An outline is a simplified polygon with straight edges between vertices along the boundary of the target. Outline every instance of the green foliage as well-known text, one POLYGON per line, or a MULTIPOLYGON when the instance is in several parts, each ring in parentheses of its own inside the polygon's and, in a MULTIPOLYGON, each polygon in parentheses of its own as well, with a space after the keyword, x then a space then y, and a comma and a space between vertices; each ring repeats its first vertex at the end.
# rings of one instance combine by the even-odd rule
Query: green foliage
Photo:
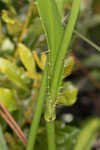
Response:
POLYGON ((63 20, 64 14, 64 0, 56 0, 57 8, 58 6, 59 13, 61 16, 63 20))
POLYGON ((31 52, 30 51, 27 47, 24 46, 26 45, 24 45, 20 43, 19 45, 18 43, 18 49, 21 60, 28 71, 32 74, 34 74, 36 71, 35 67, 35 63, 31 52))
POLYGON ((47 100, 47 107, 48 119, 46 120, 50 120, 54 119, 52 120, 56 119, 53 117, 52 119, 52 116, 54 116, 55 109, 54 106, 55 108, 55 103, 56 97, 59 91, 60 87, 60 85, 58 88, 60 77, 61 79, 61 72, 63 65, 63 61, 65 57, 66 53, 68 49, 69 44, 71 39, 73 30, 74 30, 74 26, 76 21, 79 9, 80 3, 80 1, 77 1, 77 6, 76 3, 74 0, 71 13, 68 24, 66 27, 64 35, 61 42, 60 48, 57 50, 59 50, 58 53, 56 60, 56 62, 54 68, 52 77, 51 82, 50 90, 50 94, 49 103, 47 100), (53 108, 53 110, 51 109, 49 108, 53 108), (74 15, 74 20, 73 18, 74 15))
MULTIPOLYGON (((69 22, 66 28, 65 32, 64 37, 62 37, 63 31, 63 27, 60 22, 60 15, 58 11, 57 8, 56 3, 53 1, 47 0, 43 2, 40 0, 38 0, 38 7, 39 11, 47 36, 49 53, 48 62, 50 64, 46 64, 48 65, 48 77, 49 81, 46 81, 44 82, 44 77, 42 83, 48 82, 49 82, 48 85, 49 86, 51 87, 48 87, 48 96, 46 112, 45 117, 47 121, 50 121, 55 119, 55 99, 57 94, 58 94, 60 87, 59 80, 61 81, 62 76, 63 75, 59 73, 61 72, 63 65, 63 61, 65 57, 66 51, 66 49, 68 49, 69 44, 72 34, 77 17, 78 12, 79 8, 80 1, 78 0, 77 3, 74 0, 69 22), (44 6, 47 6, 48 8, 47 10, 44 6), (53 68, 53 74, 51 73, 52 71, 53 68), (74 20, 73 18, 74 15, 74 20), (58 86, 59 84, 59 87, 56 86, 58 86), (58 14, 56 13, 58 12, 58 14), (69 31, 70 29, 70 33, 69 31), (67 39, 66 37, 67 35, 67 39), (65 44, 66 42, 66 46, 65 44), (54 71, 55 69, 55 73, 54 71)), ((39 110, 36 110, 35 116, 33 120, 34 123, 34 120, 38 123, 34 125, 32 122, 32 125, 30 133, 29 141, 28 145, 27 150, 29 150, 33 149, 34 144, 34 140, 32 144, 32 139, 34 139, 35 141, 36 132, 35 128, 36 129, 37 129, 39 120, 37 119, 41 116, 37 114, 39 110), (36 120, 34 119, 37 118, 36 120), (34 132, 35 134, 33 134, 34 132)), ((49 143, 49 149, 55 149, 54 136, 54 130, 53 128, 52 130, 53 132, 50 133, 49 128, 50 130, 52 125, 54 129, 54 127, 54 126, 52 123, 47 123, 48 139, 50 139, 49 134, 49 132, 52 136, 53 137, 50 143, 49 143), (52 142, 52 147, 51 144, 52 142), (51 124, 51 127, 50 125, 51 124)), ((47 83, 43 88, 43 83, 41 86, 42 92, 40 89, 40 94, 39 96, 43 95, 41 99, 44 98, 44 94, 43 93, 45 90, 47 83)), ((40 103, 38 102, 37 108, 41 108, 42 106, 43 105, 39 106, 40 103)), ((39 98, 38 101, 40 100, 39 98)), ((41 101, 43 101, 42 99, 41 101)))
POLYGON ((57 150, 63 149, 66 150, 67 147, 68 150, 72 150, 74 147, 77 141, 78 134, 80 133, 80 129, 76 128, 77 127, 66 125, 63 121, 62 123, 60 122, 56 122, 56 128, 55 126, 56 130, 56 138, 57 150))
POLYGON ((2 20, 6 23, 8 31, 9 34, 14 36, 19 34, 19 33, 21 30, 21 24, 16 18, 15 20, 15 16, 13 16, 7 11, 3 10, 2 13, 2 20))
POLYGON ((6 88, 0 88, 0 103, 1 103, 10 111, 14 111, 18 109, 18 107, 15 96, 14 95, 14 91, 6 88))
MULTIPOLYGON (((77 127, 67 125, 62 121, 63 122, 55 121, 55 129, 56 133, 55 131, 56 141, 56 149, 58 150, 62 150, 60 149, 66 150, 67 147, 68 150, 72 150, 75 145, 77 141, 78 134, 80 133, 80 129, 76 128, 77 127)), ((36 144, 36 149, 40 150, 42 149, 46 150, 47 148, 48 141, 47 140, 46 134, 45 131, 46 133, 44 126, 41 126, 40 129, 41 132, 39 134, 38 132, 36 144), (41 141, 41 140, 43 140, 42 144, 41 141), (44 141, 43 139, 44 136, 44 141)))
MULTIPOLYGON (((28 143, 26 149, 31 150, 35 149, 40 150, 42 149, 47 150, 47 146, 49 150, 81 150, 85 149, 90 150, 98 132, 99 126, 99 118, 93 119, 86 122, 84 127, 80 130, 80 124, 84 125, 80 119, 84 120, 84 115, 87 119, 87 114, 91 114, 91 109, 86 109, 84 113, 80 106, 93 104, 93 109, 92 114, 99 112, 99 103, 97 94, 100 87, 98 81, 100 81, 100 76, 99 78, 100 70, 99 55, 93 48, 100 51, 100 47, 93 43, 99 38, 100 11, 99 0, 92 1, 94 0, 81 1, 80 13, 78 14, 80 4, 80 0, 39 0, 35 1, 27 0, 20 1, 16 0, 0 0, 0 12, 1 16, 0 21, 0 101, 13 116, 21 127, 26 136, 29 137, 28 143), (76 103, 78 92, 79 92, 78 102, 76 103), (82 62, 77 61, 77 56, 82 62), (41 117, 45 114, 45 119, 41 117), (30 133, 29 132, 29 126, 31 126, 30 133), (57 109, 57 119, 56 116, 56 107, 57 109), (89 83, 88 79, 93 81, 89 83), (94 88, 93 83, 95 85, 96 89, 94 88), (63 114, 65 112, 70 114, 63 114), (76 107, 73 106, 74 102, 76 107), (90 44, 93 47, 89 47, 90 44), (62 109, 64 105, 64 111, 62 109), (33 115, 33 121, 31 120, 33 115), (38 126, 40 121, 40 127, 38 126), (85 74, 84 76, 81 71, 85 74), (46 126, 44 125, 46 121, 46 126), (89 72, 88 74, 87 68, 89 72)), ((0 116, 0 122, 1 122, 7 144, 6 148, 3 150, 23 150, 25 149, 14 133, 9 130, 9 127, 0 116)), ((2 140, 5 138, 0 136, 0 145, 2 145, 2 140)))
POLYGON ((70 82, 65 82, 67 83, 64 83, 62 91, 60 95, 58 96, 57 103, 59 106, 60 104, 63 105, 68 106, 73 105, 76 101, 77 99, 78 89, 71 84, 70 82))
POLYGON ((10 62, 11 61, 5 60, 7 59, 0 58, 0 72, 5 74, 9 77, 7 78, 13 82, 13 83, 22 88, 25 90, 27 89, 27 86, 25 85, 25 81, 22 79, 20 70, 19 69, 15 64, 10 62))
POLYGON ((35 17, 37 18, 34 18, 34 24, 31 24, 29 30, 28 28, 28 33, 27 31, 26 35, 24 39, 24 43, 30 48, 36 48, 37 45, 39 40, 39 35, 40 37, 42 33, 43 35, 43 31, 42 26, 40 22, 40 18, 39 17, 35 17))

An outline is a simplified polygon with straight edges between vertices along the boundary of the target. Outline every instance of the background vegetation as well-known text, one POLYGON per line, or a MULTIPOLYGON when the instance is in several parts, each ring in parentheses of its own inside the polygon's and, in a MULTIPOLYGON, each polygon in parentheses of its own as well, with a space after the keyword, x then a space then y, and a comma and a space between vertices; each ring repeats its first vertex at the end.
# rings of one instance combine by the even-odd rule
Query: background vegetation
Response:
MULTIPOLYGON (((0 0, 0 103, 2 103, 11 114, 21 128, 23 133, 15 128, 12 130, 9 123, 5 117, 5 119, 0 110, 0 147, 2 147, 2 150, 23 150, 26 148, 23 146, 27 144, 26 139, 28 139, 30 128, 34 114, 38 95, 41 81, 43 76, 42 75, 46 63, 48 52, 48 48, 46 38, 41 22, 37 8, 36 1, 26 0, 0 0), (15 132, 20 132, 21 138, 17 136, 15 132), (25 137, 22 136, 24 132, 25 137)), ((56 120, 55 124, 56 132, 56 144, 57 150, 73 150, 71 149, 80 150, 87 149, 100 150, 100 140, 99 136, 100 122, 99 118, 100 112, 100 62, 99 58, 100 44, 100 0, 81 0, 80 13, 79 13, 76 25, 70 45, 68 51, 68 55, 65 60, 65 66, 62 90, 62 92, 59 96, 61 100, 59 103, 62 105, 58 105, 56 111, 56 120), (91 40, 92 42, 88 41, 91 40)), ((47 142, 46 127, 44 119, 44 115, 42 114, 36 140, 35 148, 38 150, 47 149, 47 142)), ((64 13, 61 8, 59 9, 63 14, 62 21, 64 27, 68 22, 69 17, 72 4, 72 0, 64 0, 64 13)), ((43 112, 45 109, 45 103, 43 108, 43 112)), ((0 108, 3 109, 3 107, 1 104, 0 108)))

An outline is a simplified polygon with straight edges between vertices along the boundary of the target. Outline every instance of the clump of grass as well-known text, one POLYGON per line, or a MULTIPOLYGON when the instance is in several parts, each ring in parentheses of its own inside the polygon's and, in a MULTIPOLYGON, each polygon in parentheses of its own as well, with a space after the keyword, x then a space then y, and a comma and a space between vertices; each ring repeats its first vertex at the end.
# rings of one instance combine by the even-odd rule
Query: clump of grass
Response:
POLYGON ((45 1, 38 0, 37 3, 38 8, 41 20, 47 37, 48 45, 48 53, 49 51, 47 62, 42 81, 38 98, 37 103, 37 104, 33 120, 30 132, 28 146, 27 145, 27 150, 33 150, 34 148, 36 136, 40 119, 42 111, 42 107, 45 99, 46 93, 47 90, 48 94, 46 100, 46 104, 47 102, 46 108, 45 119, 47 123, 48 145, 49 150, 55 150, 56 146, 55 145, 55 129, 54 121, 56 117, 55 108, 56 110, 56 99, 58 94, 60 90, 61 85, 63 76, 64 64, 64 59, 67 52, 68 54, 68 47, 70 43, 72 35, 77 18, 80 6, 80 0, 75 0, 73 1, 71 13, 68 24, 67 24, 65 30, 61 22, 60 14, 56 3, 52 0, 43 0, 45 1))

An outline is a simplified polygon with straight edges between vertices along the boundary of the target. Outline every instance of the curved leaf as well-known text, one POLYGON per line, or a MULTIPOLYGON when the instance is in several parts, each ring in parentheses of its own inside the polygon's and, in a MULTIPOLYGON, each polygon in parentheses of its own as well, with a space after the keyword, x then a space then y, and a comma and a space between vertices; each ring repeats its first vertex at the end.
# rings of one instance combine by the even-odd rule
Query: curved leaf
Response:
POLYGON ((24 65, 29 72, 33 74, 36 72, 34 59, 33 58, 32 54, 28 48, 23 44, 19 43, 18 45, 18 49, 20 57, 24 65))
POLYGON ((65 61, 64 66, 64 78, 68 76, 72 73, 72 71, 74 64, 74 57, 73 56, 69 56, 65 61))
POLYGON ((6 74, 7 75, 9 80, 10 80, 15 84, 20 87, 24 89, 27 89, 26 85, 24 81, 21 77, 21 74, 19 70, 16 65, 12 63, 8 60, 1 58, 0 59, 0 72, 6 74))
POLYGON ((68 82, 64 84, 62 93, 60 95, 57 100, 57 104, 67 105, 66 106, 72 105, 76 102, 77 98, 78 90, 75 86, 73 86, 71 82, 68 82))

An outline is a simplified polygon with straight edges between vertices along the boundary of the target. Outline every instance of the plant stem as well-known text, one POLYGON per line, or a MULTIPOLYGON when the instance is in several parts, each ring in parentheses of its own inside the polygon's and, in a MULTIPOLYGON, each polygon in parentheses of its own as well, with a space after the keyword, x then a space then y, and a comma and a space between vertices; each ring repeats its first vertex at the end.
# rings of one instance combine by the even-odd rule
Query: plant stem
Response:
MULTIPOLYGON (((63 37, 61 45, 59 49, 58 54, 56 58, 56 62, 54 68, 54 70, 52 71, 54 71, 51 78, 52 80, 51 79, 51 84, 50 91, 53 102, 54 101, 56 100, 56 96, 58 91, 57 92, 57 88, 59 81, 60 74, 62 69, 64 60, 66 53, 68 50, 69 45, 71 40, 72 34, 73 33, 75 24, 77 19, 80 6, 80 0, 74 0, 73 3, 71 13, 67 27, 66 26, 64 37, 63 37)), ((50 113, 50 114, 54 114, 52 113, 54 112, 50 113)), ((49 117, 52 118, 52 116, 49 117)))
POLYGON ((48 139, 48 150, 56 150, 55 137, 55 122, 53 121, 49 122, 46 122, 47 131, 48 139))
MULTIPOLYGON (((74 0, 72 9, 71 14, 68 25, 67 26, 64 37, 62 43, 61 47, 60 47, 58 55, 56 60, 57 60, 55 67, 52 81, 51 86, 51 97, 53 94, 53 98, 55 99, 56 93, 56 89, 59 82, 58 83, 60 73, 62 66, 64 58, 66 53, 66 48, 67 50, 71 39, 71 38, 74 27, 77 17, 79 8, 80 0, 74 0)), ((32 123, 29 138, 28 145, 26 150, 34 150, 35 141, 37 132, 40 119, 42 111, 42 106, 45 99, 46 90, 48 81, 47 79, 48 69, 48 64, 47 62, 45 71, 44 73, 42 82, 41 87, 39 93, 39 97, 38 97, 36 109, 32 123)), ((55 139, 54 128, 54 124, 53 122, 49 122, 47 125, 49 147, 50 149, 51 150, 51 148, 54 148, 53 150, 55 150, 55 144, 54 145, 55 139), (50 138, 51 136, 52 138, 52 139, 50 138), (51 134, 50 132, 51 129, 51 134), (52 143, 53 145, 50 144, 52 143)))
MULTIPOLYGON (((79 10, 80 4, 80 0, 74 0, 73 3, 71 12, 71 16, 70 16, 68 24, 65 30, 65 33, 63 38, 62 41, 60 48, 58 52, 58 54, 56 58, 56 59, 55 63, 56 62, 54 67, 53 72, 51 79, 51 83, 50 90, 51 99, 47 99, 49 100, 49 102, 48 106, 50 106, 50 111, 50 112, 47 113, 47 117, 48 115, 49 117, 47 121, 47 125, 48 141, 48 150, 54 150, 56 149, 55 142, 55 134, 54 121, 55 117, 51 116, 55 113, 52 112, 55 111, 54 107, 52 105, 51 100, 55 101, 58 90, 57 89, 59 82, 59 77, 60 77, 63 64, 64 59, 66 54, 66 52, 68 49, 69 44, 72 36, 73 30, 74 32, 74 27, 76 22, 79 10), (52 121, 49 120, 53 119, 52 120, 52 121)), ((46 108, 48 108, 49 110, 49 107, 46 108)), ((55 106, 55 103, 54 104, 55 106)))
POLYGON ((93 47, 100 52, 100 47, 88 39, 83 35, 78 32, 79 31, 74 30, 74 33, 82 39, 87 43, 93 47))
POLYGON ((39 124, 42 111, 42 107, 45 99, 47 84, 47 76, 48 68, 48 64, 47 62, 46 66, 43 76, 43 77, 40 89, 39 94, 37 101, 36 109, 34 114, 32 123, 30 131, 29 139, 28 144, 26 150, 34 150, 35 142, 38 128, 39 124))

